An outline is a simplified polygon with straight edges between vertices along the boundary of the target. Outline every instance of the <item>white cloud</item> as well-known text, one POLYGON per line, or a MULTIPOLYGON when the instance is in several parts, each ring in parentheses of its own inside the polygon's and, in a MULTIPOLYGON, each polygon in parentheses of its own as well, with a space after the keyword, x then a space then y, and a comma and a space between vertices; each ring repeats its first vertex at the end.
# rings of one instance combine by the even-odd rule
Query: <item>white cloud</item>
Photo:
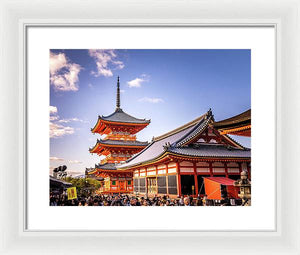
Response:
POLYGON ((57 107, 53 106, 49 106, 50 115, 58 113, 57 112, 57 107))
POLYGON ((126 83, 130 86, 128 87, 141 87, 141 85, 143 81, 144 80, 140 78, 136 78, 136 79, 129 81, 126 83))
POLYGON ((59 116, 51 116, 50 114, 50 121, 55 121, 59 119, 59 116))
POLYGON ((77 118, 71 118, 67 119, 62 119, 58 120, 59 123, 63 123, 76 122, 80 122, 85 123, 85 121, 77 118))
POLYGON ((125 90, 122 90, 121 88, 120 93, 125 93, 125 90))
POLYGON ((79 79, 78 76, 81 69, 82 69, 81 66, 75 63, 71 63, 66 57, 65 53, 60 53, 56 54, 50 51, 50 59, 49 63, 50 69, 50 83, 54 88, 57 91, 77 91, 78 89, 78 83, 79 79))
POLYGON ((125 65, 122 61, 116 59, 117 57, 115 50, 107 50, 95 49, 91 49, 88 51, 90 56, 95 60, 97 68, 97 72, 92 71, 92 74, 96 77, 102 76, 109 77, 113 76, 113 69, 123 69, 125 65))
POLYGON ((53 106, 49 106, 50 117, 50 121, 54 121, 58 119, 59 117, 57 114, 57 107, 53 106))
POLYGON ((142 102, 157 103, 164 102, 164 100, 160 98, 153 98, 145 97, 140 99, 137 101, 142 102))
POLYGON ((50 62, 49 60, 50 73, 51 75, 55 75, 59 70, 65 67, 67 67, 68 62, 64 53, 55 54, 50 51, 50 62))
POLYGON ((130 88, 135 87, 141 87, 142 83, 150 81, 149 80, 149 76, 145 74, 142 74, 141 76, 132 80, 127 82, 127 83, 130 88))
POLYGON ((56 123, 50 122, 50 138, 56 138, 61 137, 68 134, 73 134, 75 132, 74 129, 74 128, 68 126, 64 126, 56 123))
POLYGON ((64 161, 64 159, 63 158, 55 157, 51 156, 53 157, 50 157, 50 161, 64 161))
POLYGON ((123 62, 121 61, 114 61, 113 64, 117 66, 115 67, 118 69, 123 69, 125 66, 123 62))
MULTIPOLYGON (((53 106, 51 106, 49 107, 50 115, 50 138, 56 138, 61 137, 68 134, 72 134, 75 132, 74 128, 68 126, 64 126, 60 124, 57 123, 61 121, 59 119, 57 107, 53 106)), ((78 120, 77 118, 73 118, 72 120, 74 119, 78 120)))
POLYGON ((78 160, 69 160, 69 163, 74 164, 82 164, 82 162, 78 160))

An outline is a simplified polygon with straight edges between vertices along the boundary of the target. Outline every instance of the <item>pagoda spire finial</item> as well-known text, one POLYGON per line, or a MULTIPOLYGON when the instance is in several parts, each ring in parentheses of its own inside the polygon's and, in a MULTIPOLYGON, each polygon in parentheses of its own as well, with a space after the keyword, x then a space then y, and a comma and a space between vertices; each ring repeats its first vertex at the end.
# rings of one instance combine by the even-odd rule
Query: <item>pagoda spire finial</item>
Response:
POLYGON ((118 75, 117 86, 117 91, 116 106, 118 110, 120 107, 120 86, 119 77, 118 75))

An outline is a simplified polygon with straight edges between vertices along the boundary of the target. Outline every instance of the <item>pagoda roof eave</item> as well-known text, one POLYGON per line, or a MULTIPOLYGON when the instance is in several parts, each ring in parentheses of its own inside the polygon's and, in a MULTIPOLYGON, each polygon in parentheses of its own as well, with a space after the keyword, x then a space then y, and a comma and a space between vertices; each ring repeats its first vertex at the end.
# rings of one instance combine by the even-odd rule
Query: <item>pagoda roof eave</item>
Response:
POLYGON ((103 119, 104 118, 100 117, 100 121, 101 121, 106 124, 116 124, 120 125, 119 124, 123 125, 127 126, 126 125, 130 126, 131 125, 141 125, 141 126, 145 125, 145 126, 149 124, 150 123, 150 119, 149 122, 140 123, 138 122, 129 122, 115 121, 103 119))
POLYGON ((95 165, 95 169, 109 170, 109 171, 118 169, 116 168, 116 164, 112 163, 106 163, 104 164, 100 164, 96 165, 98 164, 95 165))
POLYGON ((152 121, 146 119, 142 119, 136 118, 130 115, 125 112, 120 108, 116 108, 115 112, 107 116, 100 116, 101 120, 110 122, 114 123, 117 122, 127 124, 131 124, 129 123, 136 124, 148 124, 152 121))
POLYGON ((91 128, 91 132, 94 133, 100 133, 100 131, 98 131, 99 126, 102 124, 107 127, 109 127, 111 125, 130 126, 136 126, 145 127, 149 125, 150 121, 149 119, 149 122, 141 123, 129 122, 111 121, 106 120, 99 116, 97 122, 93 128, 91 128))
POLYGON ((132 170, 119 170, 121 169, 111 170, 98 168, 95 170, 99 172, 114 173, 132 173, 132 170))
POLYGON ((97 130, 97 127, 102 123, 106 125, 112 124, 113 125, 117 125, 130 126, 134 125, 141 126, 148 126, 151 121, 152 120, 144 119, 139 119, 132 116, 123 111, 121 108, 117 108, 111 115, 105 116, 98 116, 98 118, 97 122, 93 128, 91 130, 94 134, 97 130))
POLYGON ((97 140, 97 143, 102 146, 105 147, 105 146, 112 147, 134 147, 143 148, 147 146, 148 146, 148 142, 131 141, 117 140, 110 140, 106 139, 108 140, 97 140))
POLYGON ((149 143, 148 142, 130 141, 126 142, 121 140, 101 140, 97 139, 97 141, 93 148, 90 148, 89 151, 91 153, 97 153, 97 151, 96 151, 100 146, 106 148, 104 147, 115 148, 143 148, 147 147, 149 143))
POLYGON ((96 153, 96 149, 97 149, 99 145, 98 142, 99 141, 97 138, 97 141, 95 145, 91 148, 89 148, 89 152, 92 153, 96 153))
POLYGON ((91 132, 94 133, 96 132, 97 125, 98 126, 100 123, 99 119, 100 121, 100 117, 99 115, 96 123, 92 129, 91 127, 91 132))

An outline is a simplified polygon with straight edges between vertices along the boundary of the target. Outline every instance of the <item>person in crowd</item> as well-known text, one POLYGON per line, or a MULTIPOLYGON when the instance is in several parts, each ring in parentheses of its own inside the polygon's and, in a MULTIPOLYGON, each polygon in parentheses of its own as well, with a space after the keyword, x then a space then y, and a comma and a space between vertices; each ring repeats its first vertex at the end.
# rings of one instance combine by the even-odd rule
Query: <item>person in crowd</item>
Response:
POLYGON ((182 195, 179 200, 179 206, 184 206, 184 196, 182 195))
POLYGON ((190 206, 190 198, 189 197, 185 197, 184 200, 184 206, 190 206))
POLYGON ((207 195, 205 194, 202 200, 202 202, 203 206, 207 206, 208 205, 207 202, 207 195))

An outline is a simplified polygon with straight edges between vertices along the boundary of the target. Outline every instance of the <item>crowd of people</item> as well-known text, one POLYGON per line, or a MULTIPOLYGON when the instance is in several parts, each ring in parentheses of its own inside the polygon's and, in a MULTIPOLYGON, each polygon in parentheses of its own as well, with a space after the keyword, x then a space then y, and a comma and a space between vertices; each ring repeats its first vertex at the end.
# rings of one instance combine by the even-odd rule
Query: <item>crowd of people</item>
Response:
POLYGON ((69 200, 66 194, 58 194, 50 193, 50 206, 219 206, 224 206, 237 205, 238 201, 233 201, 227 198, 218 201, 212 200, 207 199, 206 195, 200 197, 194 198, 191 196, 183 196, 175 198, 171 198, 167 195, 161 196, 156 195, 152 197, 145 197, 141 196, 124 194, 116 195, 97 195, 85 197, 85 196, 78 197, 77 199, 69 200))

